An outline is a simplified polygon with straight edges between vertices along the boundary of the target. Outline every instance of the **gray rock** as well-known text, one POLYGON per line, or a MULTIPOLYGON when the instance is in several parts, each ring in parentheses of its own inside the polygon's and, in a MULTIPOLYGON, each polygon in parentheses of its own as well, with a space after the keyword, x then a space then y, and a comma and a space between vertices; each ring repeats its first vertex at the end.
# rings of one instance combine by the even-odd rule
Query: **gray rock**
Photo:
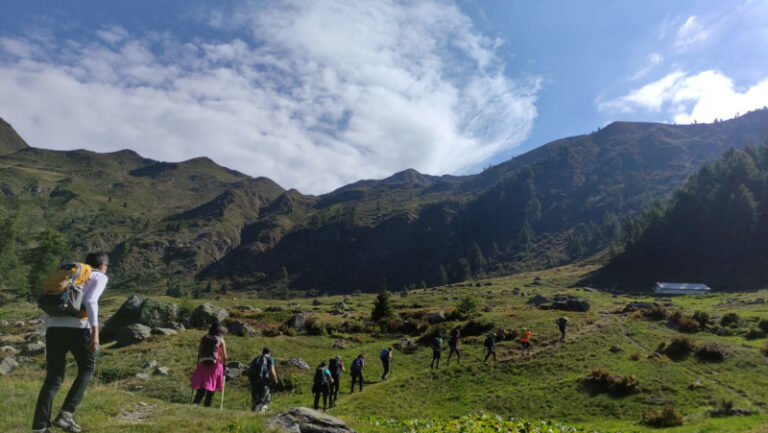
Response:
POLYGON ((22 355, 27 356, 34 356, 44 354, 46 347, 45 343, 39 342, 31 343, 26 345, 22 351, 22 355))
POLYGON ((215 320, 222 321, 228 317, 229 317, 229 313, 224 309, 213 305, 209 303, 202 303, 192 314, 191 319, 191 323, 193 327, 207 326, 215 320))
POLYGON ((101 339, 106 342, 114 339, 119 329, 132 324, 141 324, 153 328, 176 328, 175 324, 185 321, 180 307, 176 304, 160 302, 152 299, 147 299, 142 295, 138 294, 134 294, 127 300, 123 304, 114 315, 107 320, 100 334, 101 339))
POLYGON ((143 380, 149 380, 150 377, 149 374, 145 373, 138 373, 134 376, 138 379, 143 380))
POLYGON ((134 323, 134 324, 122 327, 117 332, 114 339, 119 346, 126 346, 138 343, 150 337, 151 333, 151 328, 145 325, 138 323, 134 323))
POLYGON ((733 335, 733 332, 729 329, 725 327, 721 327, 716 331, 716 335, 721 336, 729 336, 733 335))
POLYGON ((443 311, 437 311, 428 317, 427 319, 430 324, 436 324, 445 322, 447 319, 446 313, 443 311))
POLYGON ((231 368, 227 367, 226 369, 225 367, 225 377, 227 381, 230 381, 235 380, 241 376, 242 374, 242 370, 238 368, 231 368))
POLYGON ((163 367, 158 367, 155 371, 155 373, 156 375, 167 376, 170 374, 169 368, 168 367, 162 366, 163 367))
POLYGON ((9 325, 9 322, 5 320, 0 320, 0 326, 3 326, 4 327, 9 325))
POLYGON ((637 311, 644 311, 650 308, 653 304, 649 302, 631 302, 626 305, 622 311, 622 313, 627 313, 637 311))
POLYGON ((19 366, 19 364, 14 357, 5 357, 0 359, 0 375, 6 375, 10 373, 19 366))
POLYGON ((26 324, 25 323, 24 321, 18 321, 14 323, 14 326, 18 328, 22 327, 26 324))
POLYGON ((300 358, 289 358, 287 362, 300 370, 310 370, 311 368, 309 364, 307 362, 300 358))
POLYGON ((575 312, 584 312, 589 311, 591 306, 587 301, 582 299, 569 296, 556 296, 553 302, 550 307, 552 309, 575 312))
POLYGON ((333 348, 338 349, 344 349, 348 348, 348 344, 345 342, 343 338, 341 338, 333 342, 333 348))
POLYGON ((242 312, 249 312, 253 311, 253 308, 251 306, 247 305, 237 305, 239 306, 235 306, 234 308, 242 312))
POLYGON ((14 347, 10 346, 3 346, 1 347, 0 348, 0 353, 8 353, 12 354, 17 352, 17 351, 14 347))
POLYGON ((405 353, 411 353, 415 351, 417 347, 415 341, 410 338, 400 338, 395 345, 396 348, 405 353))
POLYGON ((18 363, 30 363, 34 361, 32 358, 25 356, 16 356, 15 359, 18 363))
POLYGON ((306 313, 301 312, 293 314, 288 321, 288 326, 293 327, 296 331, 301 333, 306 331, 306 313))
POLYGON ((229 325, 229 333, 240 336, 251 336, 251 337, 256 335, 256 331, 251 325, 246 322, 242 321, 235 321, 229 325))
POLYGON ((238 361, 228 361, 226 365, 227 368, 234 368, 242 370, 245 370, 247 367, 245 365, 238 361))
POLYGON ((27 323, 31 325, 37 325, 42 323, 42 320, 40 319, 31 319, 33 320, 29 320, 27 323))
POLYGON ((545 304, 551 302, 551 300, 543 295, 537 294, 526 302, 527 305, 530 305, 538 307, 540 305, 545 304))
POLYGON ((169 328, 152 328, 151 330, 151 334, 154 335, 160 335, 167 336, 176 335, 177 331, 173 329, 169 328))
POLYGON ((345 424, 342 420, 311 409, 300 407, 294 407, 270 419, 267 423, 267 428, 284 433, 356 433, 358 432, 345 424))
POLYGON ((182 323, 178 322, 171 322, 170 324, 170 328, 177 331, 182 331, 186 330, 186 326, 182 323))
POLYGON ((158 362, 155 360, 148 360, 143 363, 142 366, 143 369, 153 369, 157 367, 158 366, 158 362))
POLYGON ((614 345, 610 347, 609 351, 613 353, 618 353, 623 351, 624 350, 619 347, 614 345))

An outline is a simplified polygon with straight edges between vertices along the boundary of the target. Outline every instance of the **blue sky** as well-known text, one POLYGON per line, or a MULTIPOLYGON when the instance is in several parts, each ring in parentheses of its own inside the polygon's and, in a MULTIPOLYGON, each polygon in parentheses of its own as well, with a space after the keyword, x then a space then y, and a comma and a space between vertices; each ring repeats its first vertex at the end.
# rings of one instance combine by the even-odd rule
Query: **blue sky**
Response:
POLYGON ((730 118, 768 103, 768 2, 761 0, 713 1, 525 1, 519 0, 329 1, 204 1, 182 0, 115 2, 30 0, 0 4, 0 113, 32 146, 59 149, 84 148, 103 152, 129 148, 157 160, 178 161, 204 155, 225 166, 256 176, 265 176, 306 193, 323 193, 362 178, 381 178, 409 167, 430 174, 468 174, 561 137, 588 133, 614 120, 690 123, 730 118))

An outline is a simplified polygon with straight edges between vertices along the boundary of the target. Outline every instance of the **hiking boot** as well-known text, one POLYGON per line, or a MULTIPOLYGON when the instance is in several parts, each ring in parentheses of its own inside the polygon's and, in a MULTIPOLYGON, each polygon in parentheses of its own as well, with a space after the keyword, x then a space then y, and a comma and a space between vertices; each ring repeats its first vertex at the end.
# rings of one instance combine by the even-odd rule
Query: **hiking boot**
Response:
POLYGON ((35 433, 51 433, 51 431, 46 427, 42 429, 33 429, 32 432, 35 433))
POLYGON ((68 412, 61 411, 52 424, 63 429, 68 432, 73 433, 78 433, 82 432, 81 426, 76 423, 73 418, 73 414, 68 412))

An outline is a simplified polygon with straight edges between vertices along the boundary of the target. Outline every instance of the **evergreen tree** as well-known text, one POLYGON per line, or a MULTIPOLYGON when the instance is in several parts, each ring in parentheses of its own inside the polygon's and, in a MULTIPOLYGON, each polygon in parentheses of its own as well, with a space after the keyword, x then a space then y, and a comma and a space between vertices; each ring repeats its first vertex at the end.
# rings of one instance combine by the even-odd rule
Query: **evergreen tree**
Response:
POLYGON ((388 291, 386 283, 383 282, 380 286, 378 294, 374 302, 374 306, 371 314, 371 318, 373 321, 377 321, 383 318, 388 318, 394 316, 394 309, 390 301, 390 294, 388 291))
POLYGON ((35 236, 35 240, 36 246, 29 251, 27 255, 27 262, 30 263, 31 269, 28 277, 29 289, 26 294, 28 298, 34 297, 42 288, 42 286, 49 273, 59 265, 60 265, 68 251, 67 244, 62 234, 50 228, 48 228, 35 236))
POLYGON ((468 252, 469 260, 471 267, 473 275, 476 275, 483 271, 487 263, 478 244, 475 241, 471 246, 468 252))
POLYGON ((206 286, 205 291, 206 293, 210 293, 214 291, 213 290, 212 283, 209 281, 206 286))
POLYGON ((20 257, 18 246, 19 242, 22 241, 19 227, 20 223, 17 215, 0 220, 0 289, 12 291, 18 296, 26 296, 28 292, 28 282, 26 276, 27 266, 24 265, 20 257))
POLYGON ((471 266, 468 260, 462 257, 458 261, 456 280, 458 282, 466 281, 472 278, 472 273, 471 266))
POLYGON ((439 273, 438 271, 439 277, 439 285, 443 286, 448 284, 449 281, 447 272, 446 271, 445 267, 441 264, 439 267, 439 273))

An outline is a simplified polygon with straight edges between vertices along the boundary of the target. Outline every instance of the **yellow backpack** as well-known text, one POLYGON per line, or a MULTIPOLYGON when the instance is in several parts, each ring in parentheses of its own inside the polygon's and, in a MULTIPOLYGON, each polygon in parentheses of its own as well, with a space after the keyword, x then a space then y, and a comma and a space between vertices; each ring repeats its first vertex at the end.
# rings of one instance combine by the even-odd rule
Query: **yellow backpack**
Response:
POLYGON ((86 264, 78 262, 70 262, 61 265, 58 269, 51 272, 44 283, 42 293, 38 299, 38 306, 50 316, 72 316, 83 319, 88 317, 82 306, 83 289, 92 272, 92 267, 86 264))

